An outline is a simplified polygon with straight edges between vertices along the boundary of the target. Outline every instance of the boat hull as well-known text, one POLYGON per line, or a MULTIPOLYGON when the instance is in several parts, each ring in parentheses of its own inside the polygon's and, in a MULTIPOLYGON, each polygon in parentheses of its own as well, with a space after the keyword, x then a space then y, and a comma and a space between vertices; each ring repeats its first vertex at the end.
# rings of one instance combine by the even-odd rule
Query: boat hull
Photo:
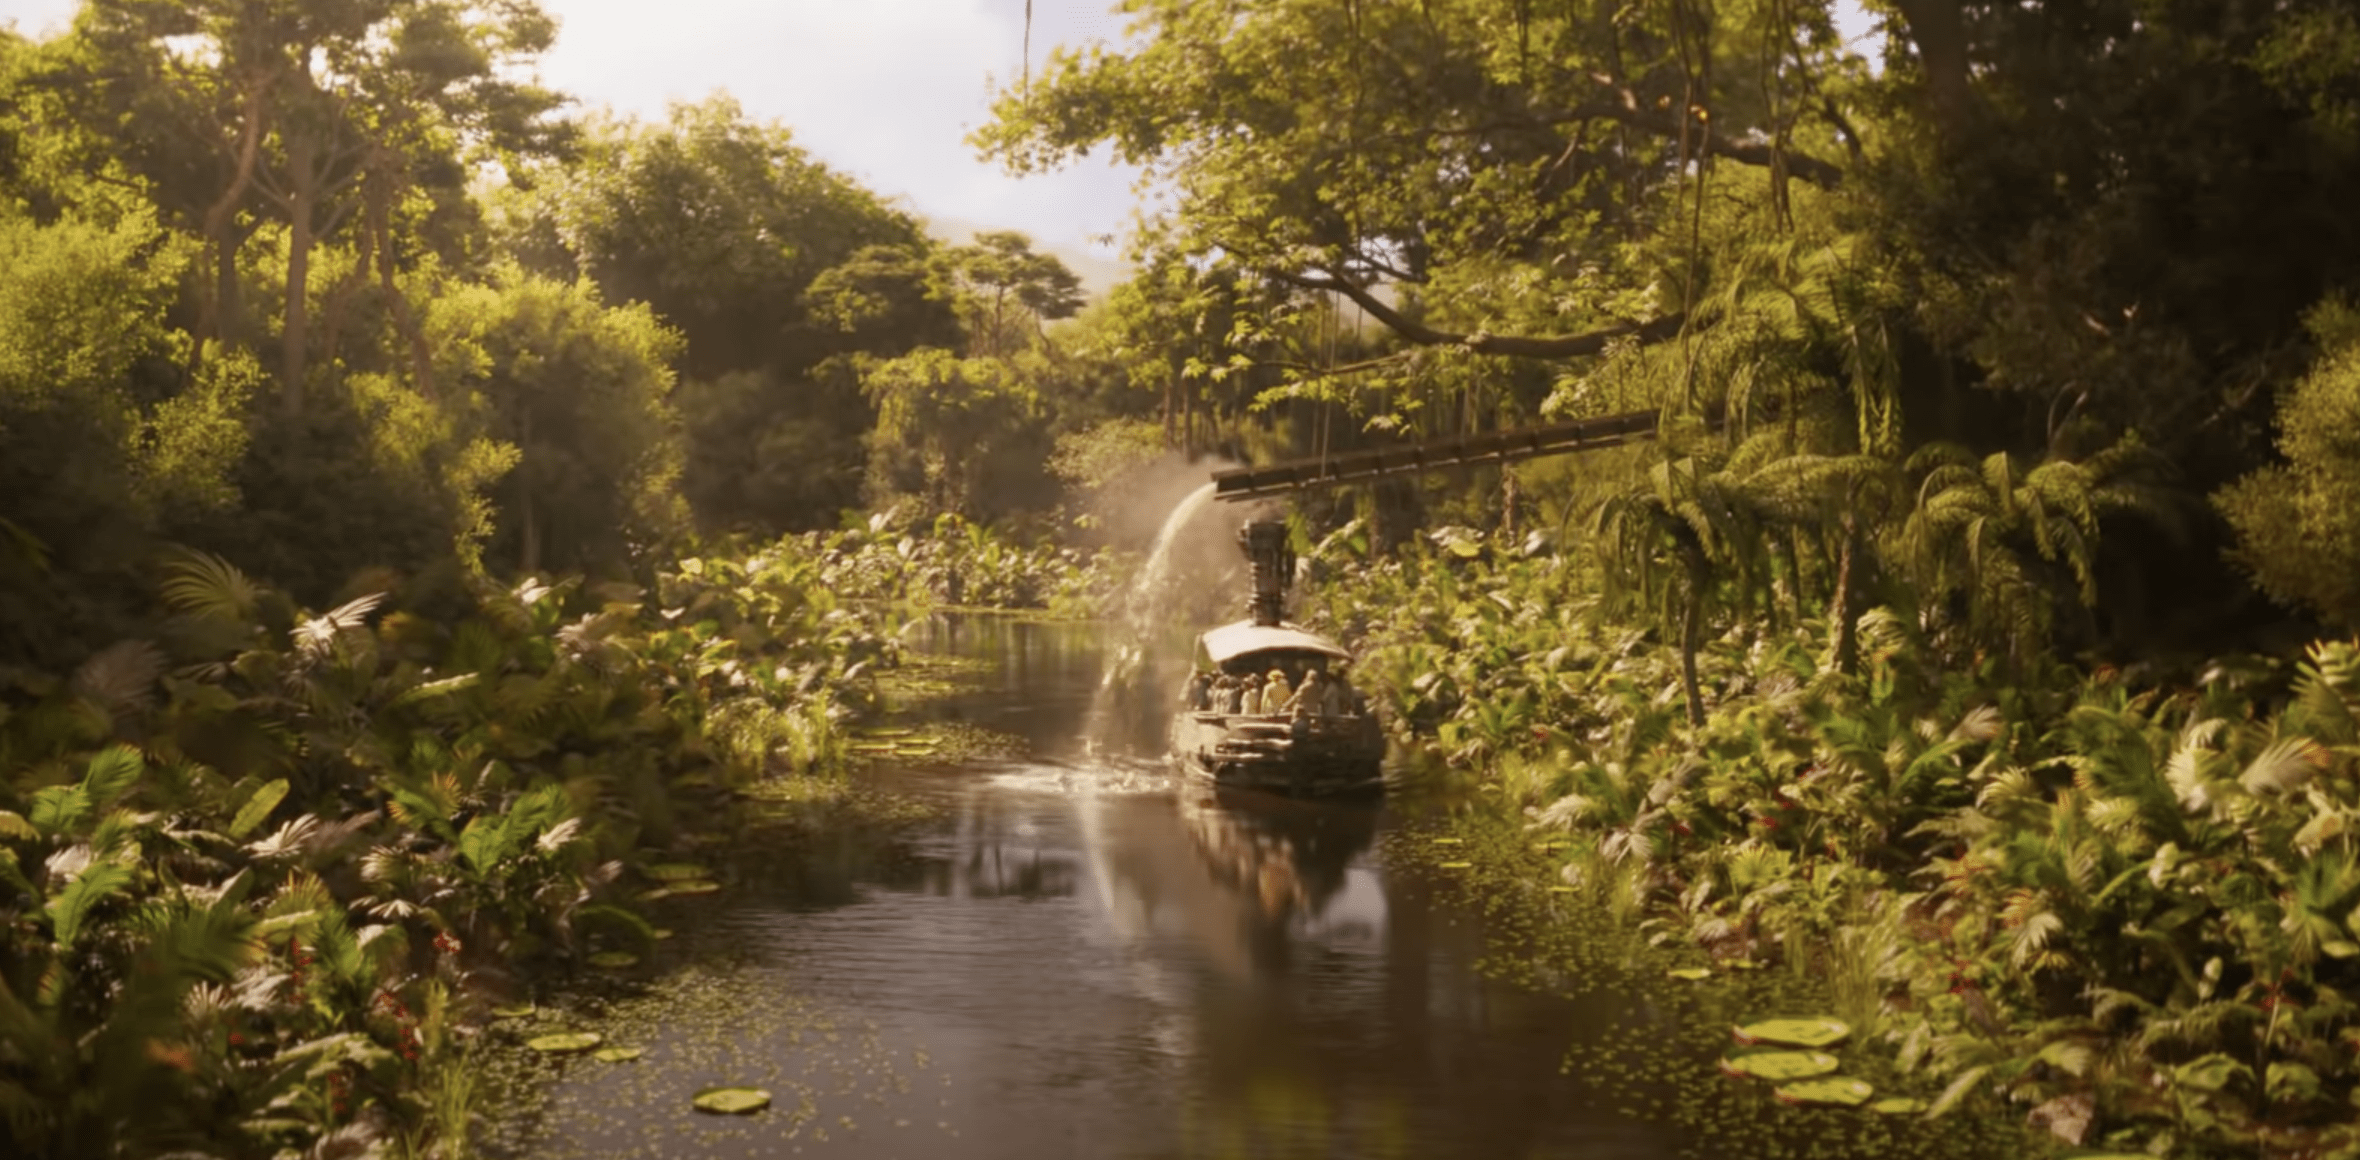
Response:
POLYGON ((1385 743, 1381 726, 1372 716, 1314 717, 1298 722, 1279 717, 1187 711, 1175 714, 1170 731, 1171 759, 1182 771, 1225 787, 1245 788, 1298 796, 1338 796, 1381 791, 1385 743))

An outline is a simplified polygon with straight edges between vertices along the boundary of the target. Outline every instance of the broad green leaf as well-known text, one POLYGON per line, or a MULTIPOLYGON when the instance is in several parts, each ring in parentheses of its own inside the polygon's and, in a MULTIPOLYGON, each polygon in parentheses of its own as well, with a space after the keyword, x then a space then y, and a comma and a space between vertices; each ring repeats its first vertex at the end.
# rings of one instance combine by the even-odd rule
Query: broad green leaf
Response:
POLYGON ((1780 1082, 1826 1075, 1837 1071, 1840 1065, 1837 1057, 1822 1051, 1766 1049, 1741 1049, 1724 1056, 1719 1064, 1720 1069, 1731 1076, 1780 1082))
POLYGON ((718 1114, 749 1114, 767 1107, 771 1101, 771 1094, 763 1089, 744 1087, 716 1087, 699 1090, 692 1098, 692 1106, 701 1111, 718 1114))
POLYGON ((104 809, 136 784, 146 769, 144 758, 138 749, 127 745, 116 745, 97 754, 89 762, 81 786, 94 809, 104 809))
POLYGON ((48 906, 53 926, 53 938, 60 947, 72 947, 90 909, 128 885, 133 879, 133 869, 120 863, 102 862, 90 867, 58 893, 48 906))
POLYGON ((1966 1069, 1953 1078, 1925 1113, 1928 1119, 1941 1117, 1957 1105, 1990 1071, 1990 1065, 1981 1065, 1966 1069))
POLYGON ((1843 1021, 1831 1018, 1770 1019, 1735 1028, 1735 1038, 1742 1043, 1808 1048, 1821 1048, 1839 1044, 1849 1037, 1852 1028, 1843 1021))
POLYGON ((88 793, 80 785, 47 787, 34 794, 29 815, 30 823, 43 834, 51 837, 77 832, 93 813, 88 793))
POLYGON ((2173 1069, 2173 1080, 2179 1086, 2208 1092, 2221 1090, 2239 1075, 2252 1076, 2250 1067, 2223 1053, 2215 1052, 2173 1069))
POLYGON ((41 836, 41 832, 21 815, 11 811, 0 810, 0 840, 36 840, 41 836))
POLYGON ((229 826, 228 833, 233 838, 242 840, 266 819, 289 793, 289 782, 281 777, 259 787, 238 811, 229 826))
POLYGON ((405 690, 389 703, 394 706, 407 706, 450 695, 476 686, 481 680, 481 673, 471 672, 423 683, 405 690))
POLYGON ((1853 1077, 1829 1076, 1785 1084, 1775 1089, 1774 1095, 1781 1102, 1803 1106, 1857 1107, 1867 1102, 1874 1094, 1873 1085, 1853 1077))
POLYGON ((600 1034, 593 1032, 567 1032, 541 1036, 528 1040, 525 1045, 529 1050, 550 1054, 568 1054, 586 1051, 599 1045, 604 1040, 600 1034))

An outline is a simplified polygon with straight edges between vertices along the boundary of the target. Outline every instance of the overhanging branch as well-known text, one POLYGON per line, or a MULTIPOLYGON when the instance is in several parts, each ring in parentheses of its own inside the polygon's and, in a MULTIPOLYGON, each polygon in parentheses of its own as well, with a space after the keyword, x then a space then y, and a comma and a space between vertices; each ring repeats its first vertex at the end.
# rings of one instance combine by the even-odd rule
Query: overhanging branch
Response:
POLYGON ((1643 323, 1618 326, 1576 335, 1550 336, 1527 336, 1453 333, 1439 330, 1407 318, 1362 286, 1333 275, 1311 276, 1280 272, 1272 275, 1278 280, 1300 288, 1339 293, 1356 303, 1371 317, 1405 339, 1421 345, 1457 345, 1479 353, 1535 358, 1569 358, 1599 354, 1614 340, 1632 336, 1650 343, 1678 335, 1686 316, 1678 313, 1643 323))

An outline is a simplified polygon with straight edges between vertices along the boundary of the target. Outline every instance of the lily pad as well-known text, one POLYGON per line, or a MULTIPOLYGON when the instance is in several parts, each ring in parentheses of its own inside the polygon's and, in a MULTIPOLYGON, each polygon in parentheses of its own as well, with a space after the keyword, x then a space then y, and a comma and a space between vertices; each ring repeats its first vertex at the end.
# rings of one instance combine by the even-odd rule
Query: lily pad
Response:
POLYGON ((1779 1083, 1828 1075, 1838 1070, 1840 1063, 1836 1057, 1825 1052, 1804 1050, 1756 1050, 1738 1050, 1720 1060, 1719 1065, 1724 1073, 1737 1077, 1764 1080, 1779 1083))
POLYGON ((1696 967, 1692 968, 1676 968, 1667 971, 1668 977, 1679 980, 1688 981, 1699 981, 1711 977, 1713 973, 1709 968, 1696 967))
POLYGON ((1852 1028, 1840 1020, 1824 1017, 1765 1020, 1735 1028, 1734 1036, 1740 1043, 1802 1048, 1821 1048, 1839 1044, 1849 1037, 1852 1028))
POLYGON ((662 863, 646 867, 643 872, 648 878, 663 882, 677 882, 711 878, 712 871, 707 867, 690 863, 662 863))
POLYGON ((1800 1106, 1833 1107, 1857 1107, 1867 1102, 1874 1094, 1874 1087, 1865 1081, 1850 1077, 1829 1076, 1821 1078, 1808 1079, 1786 1084, 1775 1089, 1774 1095, 1782 1102, 1800 1106))
POLYGON ((528 1040, 525 1045, 529 1050, 551 1054, 568 1054, 586 1051, 599 1045, 604 1038, 596 1032, 568 1032, 541 1036, 528 1040))
POLYGON ((493 1007, 490 1013, 495 1019, 513 1019, 529 1017, 535 1013, 537 1009, 534 1004, 527 1004, 493 1007))
POLYGON ((648 902, 662 899, 669 896, 674 892, 671 888, 659 886, 641 892, 635 896, 638 901, 648 902))
POLYGON ((874 738, 893 738, 910 736, 917 732, 913 729, 902 727, 878 727, 861 730, 859 736, 874 738))
POLYGON ((1459 845, 1463 843, 1463 839, 1455 837, 1437 837, 1430 840, 1433 845, 1459 845))
POLYGON ((594 1058, 604 1062, 625 1062, 639 1059, 644 1053, 644 1049, 637 1047, 618 1047, 600 1048, 592 1054, 594 1058))
POLYGON ((608 951, 594 954, 589 957, 588 961, 592 966, 609 969, 619 969, 634 966, 640 961, 639 956, 628 952, 618 951, 608 951))
POLYGON ((1928 1101, 1913 1097, 1901 1097, 1895 1096, 1877 1100, 1870 1105, 1870 1110, 1880 1115, 1897 1116, 1922 1114, 1929 1106, 1928 1101))
POLYGON ((717 882, 704 880, 702 881, 687 881, 676 883, 669 888, 670 893, 676 895, 698 895, 714 893, 721 889, 717 882))
POLYGON ((1467 861, 1453 861, 1440 863, 1438 868, 1448 870, 1467 869, 1472 867, 1472 863, 1467 861))
POLYGON ((675 932, 668 928, 654 928, 652 931, 652 936, 655 940, 660 941, 668 940, 675 937, 675 932))
POLYGON ((692 1097, 692 1104, 697 1110, 718 1114, 749 1114, 767 1107, 773 1099, 768 1091, 756 1088, 738 1087, 715 1087, 699 1091, 692 1097))

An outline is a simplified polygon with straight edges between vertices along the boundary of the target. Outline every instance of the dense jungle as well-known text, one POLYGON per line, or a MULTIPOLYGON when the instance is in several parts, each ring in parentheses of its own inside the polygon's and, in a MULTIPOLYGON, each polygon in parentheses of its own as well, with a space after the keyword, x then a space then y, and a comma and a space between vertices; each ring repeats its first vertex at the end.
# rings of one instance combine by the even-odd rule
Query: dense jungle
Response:
MULTIPOLYGON (((600 1042, 513 1031, 585 989, 644 986, 690 895, 740 889, 721 863, 757 808, 794 813, 752 847, 814 847, 923 813, 863 771, 938 752, 895 724, 963 672, 922 645, 928 623, 1064 624, 1103 644, 1146 633, 1144 568, 1165 515, 1214 470, 1634 411, 1659 415, 1656 437, 1605 450, 1303 490, 1271 502, 1300 554, 1295 619, 1342 642, 1392 744, 1390 820, 1370 857, 1481 920, 1485 975, 1538 995, 1606 978, 1675 1026, 1645 1057, 1566 1034, 1515 1060, 1520 1083, 1641 1070, 1670 1084, 1607 1101, 1704 1135, 1596 1155, 2360 1157, 2360 152, 2360 11, 2341 0, 1864 0, 1851 41, 1824 0, 1120 0, 1129 33, 1001 76, 969 148, 1016 175, 1111 157, 1143 173, 1125 280, 1100 293, 1025 233, 988 229, 955 243, 721 92, 647 119, 589 108, 536 78, 563 25, 536 0, 82 0, 68 27, 39 36, 0 25, 0 1106, 11 1156, 458 1158, 518 1154, 492 1126, 518 1051, 568 1056, 600 1042), (1732 1023, 1773 1014, 1837 1021, 1864 1107, 1788 1108, 1713 1072, 1732 1023)), ((1138 1155, 1305 1155, 1232 1126, 1138 1155)), ((1233 615, 1241 590, 1181 592, 1188 616, 1233 615)), ((996 1155, 977 1138, 909 1155, 996 1155)))

